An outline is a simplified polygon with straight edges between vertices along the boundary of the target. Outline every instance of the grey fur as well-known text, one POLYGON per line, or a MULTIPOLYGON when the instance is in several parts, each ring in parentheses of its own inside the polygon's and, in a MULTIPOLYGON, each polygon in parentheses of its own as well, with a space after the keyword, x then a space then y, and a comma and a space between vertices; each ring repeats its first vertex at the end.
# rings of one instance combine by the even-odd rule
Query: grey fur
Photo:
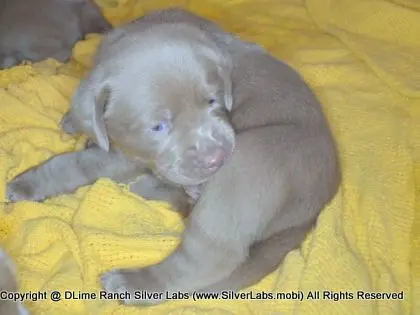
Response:
POLYGON ((49 58, 53 58, 61 62, 66 62, 70 58, 74 44, 83 38, 88 33, 102 33, 112 28, 111 24, 104 18, 99 8, 93 0, 0 0, 0 69, 10 68, 24 61, 36 62, 49 58))

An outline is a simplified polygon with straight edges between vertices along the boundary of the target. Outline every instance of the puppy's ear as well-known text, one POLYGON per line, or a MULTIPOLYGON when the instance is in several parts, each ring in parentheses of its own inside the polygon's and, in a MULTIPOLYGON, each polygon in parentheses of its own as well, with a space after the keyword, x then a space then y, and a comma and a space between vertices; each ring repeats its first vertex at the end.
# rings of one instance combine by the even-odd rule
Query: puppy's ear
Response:
MULTIPOLYGON (((203 45, 201 52, 210 61, 211 65, 211 69, 217 69, 217 78, 223 87, 224 104, 227 110, 231 112, 233 104, 232 89, 232 80, 231 76, 233 65, 230 54, 225 51, 223 51, 218 47, 213 45, 211 46, 203 45)), ((212 78, 214 73, 216 76, 216 71, 212 70, 212 78)))
POLYGON ((232 78, 231 76, 233 65, 230 57, 226 55, 225 54, 222 58, 222 62, 218 65, 218 74, 221 79, 223 83, 224 89, 224 103, 227 110, 231 112, 233 104, 232 87, 232 78))
POLYGON ((95 97, 95 103, 93 107, 92 124, 93 133, 94 139, 93 139, 97 144, 101 148, 106 151, 109 151, 109 146, 110 146, 106 128, 105 123, 104 116, 106 108, 110 98, 111 92, 110 88, 108 86, 104 86, 95 97))
POLYGON ((97 144, 101 148, 106 151, 109 151, 110 145, 105 122, 104 116, 110 102, 112 90, 109 82, 104 82, 103 77, 100 70, 97 68, 90 73, 81 83, 73 97, 71 111, 74 122, 80 127, 79 129, 97 144))
POLYGON ((232 83, 230 73, 226 73, 225 71, 221 71, 220 76, 222 78, 224 85, 224 103, 227 110, 230 111, 232 110, 233 103, 232 88, 232 83))

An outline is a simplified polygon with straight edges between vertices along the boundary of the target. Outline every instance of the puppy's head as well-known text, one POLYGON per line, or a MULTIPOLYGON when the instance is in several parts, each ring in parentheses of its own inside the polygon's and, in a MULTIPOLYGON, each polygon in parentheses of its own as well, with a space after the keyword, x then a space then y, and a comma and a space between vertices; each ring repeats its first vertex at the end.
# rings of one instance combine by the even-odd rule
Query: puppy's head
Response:
POLYGON ((229 57, 223 52, 199 30, 182 24, 165 25, 165 24, 142 30, 128 31, 111 40, 100 48, 96 66, 76 93, 71 112, 75 121, 79 123, 81 129, 105 150, 109 149, 110 143, 129 157, 139 160, 147 165, 160 177, 174 184, 183 185, 196 185, 204 182, 220 168, 234 149, 234 132, 226 114, 232 107, 231 83, 230 78, 231 66, 229 57))

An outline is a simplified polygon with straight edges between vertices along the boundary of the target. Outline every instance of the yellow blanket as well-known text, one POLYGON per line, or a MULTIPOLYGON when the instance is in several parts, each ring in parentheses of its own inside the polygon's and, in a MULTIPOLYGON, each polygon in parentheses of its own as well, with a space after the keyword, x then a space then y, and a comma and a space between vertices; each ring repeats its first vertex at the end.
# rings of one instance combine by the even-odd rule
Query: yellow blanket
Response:
MULTIPOLYGON (((36 301, 26 300, 25 304, 36 314, 93 314, 303 314, 413 314, 420 310, 420 75, 420 6, 418 0, 267 0, 263 1, 241 0, 177 0, 98 0, 108 18, 115 24, 130 20, 150 10, 176 4, 181 5, 218 22, 247 39, 259 42, 275 55, 287 61, 299 70, 320 97, 338 142, 343 168, 343 183, 337 196, 321 215, 317 227, 308 237, 301 249, 291 252, 281 267, 255 286, 253 290, 282 292, 301 291, 305 293, 320 291, 320 298, 266 300, 208 301, 178 300, 150 308, 132 308, 121 306, 115 301, 107 301, 79 296, 79 292, 90 293, 99 289, 98 275, 111 268, 153 264, 169 254, 176 246, 183 228, 181 219, 163 203, 146 201, 128 192, 126 188, 107 179, 103 179, 70 195, 53 198, 44 203, 20 202, 10 207, 0 202, 0 242, 17 261, 22 292, 57 291, 61 292, 61 301, 44 300, 36 301), (368 292, 404 292, 401 300, 357 300, 357 290, 368 292), (328 299, 324 291, 343 292, 340 300, 328 299)), ((75 47, 73 60, 65 66, 51 60, 36 64, 16 67, 0 74, 0 200, 4 200, 5 184, 15 175, 57 153, 81 148, 84 139, 70 137, 60 130, 58 123, 68 107, 71 93, 87 68, 100 36, 93 35, 75 47)))

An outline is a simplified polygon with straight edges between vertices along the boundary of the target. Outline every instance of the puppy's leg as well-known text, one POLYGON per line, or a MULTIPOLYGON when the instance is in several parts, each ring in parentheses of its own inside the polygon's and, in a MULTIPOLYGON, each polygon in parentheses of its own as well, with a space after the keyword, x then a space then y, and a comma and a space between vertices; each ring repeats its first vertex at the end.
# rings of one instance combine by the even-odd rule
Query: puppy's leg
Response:
POLYGON ((13 201, 26 200, 32 200, 39 201, 49 197, 64 193, 71 193, 81 186, 91 184, 100 177, 108 177, 117 181, 122 181, 140 174, 142 168, 127 159, 122 155, 114 151, 107 152, 95 146, 91 146, 85 150, 61 154, 53 157, 40 165, 30 169, 14 178, 7 188, 7 193, 9 200, 13 201))
POLYGON ((133 183, 129 185, 132 192, 143 197, 143 198, 151 200, 158 200, 165 201, 172 205, 177 211, 181 213, 184 217, 188 216, 191 209, 191 205, 189 201, 189 198, 185 192, 182 187, 176 187, 165 183, 154 176, 150 174, 144 174, 133 183))
MULTIPOLYGON (((15 267, 10 259, 3 249, 0 248, 0 292, 4 291, 9 292, 16 292, 18 288, 15 275, 15 267)), ((15 302, 11 300, 0 300, 0 314, 5 315, 25 315, 30 313, 26 310, 21 302, 15 302)))

